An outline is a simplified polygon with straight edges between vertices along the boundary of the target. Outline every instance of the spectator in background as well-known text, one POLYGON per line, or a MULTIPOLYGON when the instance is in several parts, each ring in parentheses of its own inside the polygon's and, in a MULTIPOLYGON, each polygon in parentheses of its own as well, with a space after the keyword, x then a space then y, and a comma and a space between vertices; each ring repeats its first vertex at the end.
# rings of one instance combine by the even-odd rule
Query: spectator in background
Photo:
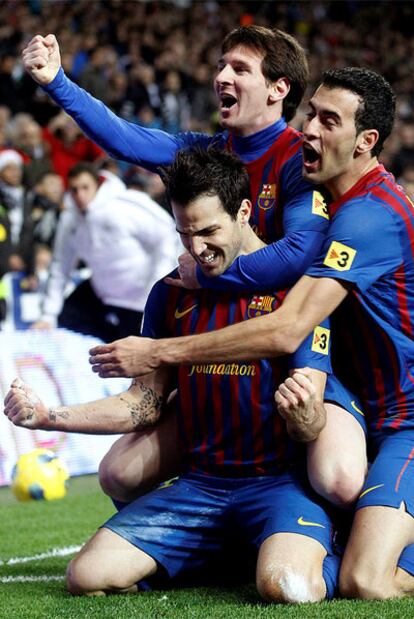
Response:
POLYGON ((191 129, 197 131, 208 131, 212 124, 211 120, 213 116, 217 116, 217 105, 215 97, 211 87, 211 71, 207 64, 203 63, 195 67, 194 82, 190 91, 191 107, 191 129))
POLYGON ((99 161, 99 172, 101 176, 105 177, 106 171, 117 177, 122 177, 121 167, 122 163, 114 159, 108 157, 99 161))
POLYGON ((0 172, 4 189, 0 206, 0 322, 5 319, 7 306, 5 300, 7 288, 1 278, 8 272, 14 272, 21 289, 41 292, 44 288, 51 257, 51 248, 61 207, 64 190, 63 182, 60 176, 52 172, 45 172, 31 191, 15 184, 14 189, 24 189, 12 195, 13 184, 21 177, 22 159, 16 151, 10 149, 0 153, 0 167, 5 166, 0 172), (18 224, 22 224, 19 233, 18 224))
POLYGON ((404 188, 412 202, 414 202, 414 163, 410 164, 403 168, 401 175, 398 177, 398 181, 404 188))
POLYGON ((126 94, 126 98, 132 108, 132 113, 137 116, 143 108, 150 108, 156 118, 160 117, 161 101, 160 89, 156 81, 153 67, 144 63, 134 63, 129 72, 129 85, 126 94))
POLYGON ((55 173, 50 171, 44 173, 38 180, 33 189, 29 194, 28 198, 31 204, 31 219, 33 231, 33 242, 47 247, 52 248, 56 231, 59 216, 63 206, 64 185, 61 177, 55 173))
POLYGON ((5 274, 10 271, 18 272, 23 271, 30 276, 27 281, 30 287, 35 286, 35 280, 32 276, 34 272, 34 248, 29 213, 30 207, 26 199, 26 192, 22 182, 23 159, 18 152, 12 149, 7 149, 0 152, 0 323, 6 318, 6 291, 2 279, 5 274))
POLYGON ((49 156, 50 150, 49 144, 44 141, 42 135, 42 130, 39 124, 34 120, 32 116, 26 113, 21 113, 14 116, 9 131, 9 136, 13 145, 23 157, 24 163, 23 183, 29 187, 33 187, 37 181, 44 173, 52 170, 52 164, 49 156))
POLYGON ((121 180, 106 169, 101 179, 90 164, 80 163, 69 172, 69 199, 59 221, 48 283, 43 305, 43 318, 33 326, 43 328, 56 325, 95 336, 107 341, 139 333, 142 314, 148 294, 154 282, 171 271, 175 267, 180 250, 174 225, 170 216, 144 192, 135 189, 127 190, 121 180), (91 278, 79 284, 63 305, 63 292, 79 259, 91 269, 91 278))
MULTIPOLYGON (((158 129, 162 129, 162 121, 159 117, 155 116, 153 110, 148 106, 144 106, 139 110, 136 120, 137 124, 144 127, 149 128, 158 129)), ((128 119, 128 115, 123 116, 128 119)))
POLYGON ((90 140, 84 136, 78 126, 72 118, 64 112, 60 112, 50 121, 47 127, 43 131, 43 137, 50 147, 50 154, 53 170, 61 176, 66 181, 68 172, 73 166, 82 161, 93 162, 102 157, 104 153, 99 147, 90 140))
POLYGON ((6 51, 2 53, 0 51, 0 101, 2 105, 6 106, 15 113, 18 112, 23 111, 25 107, 20 90, 19 85, 14 78, 13 74, 17 61, 16 56, 10 51, 6 51))
POLYGON ((11 117, 11 113, 10 109, 6 105, 0 104, 0 127, 5 130, 9 122, 11 117))
POLYGON ((5 105, 0 105, 0 148, 5 148, 9 145, 8 134, 8 129, 9 123, 11 116, 11 112, 9 108, 5 105))
POLYGON ((414 118, 413 120, 402 122, 400 126, 400 141, 401 141, 399 149, 391 162, 391 170, 395 177, 398 178, 402 176, 404 169, 410 167, 414 167, 414 118))
POLYGON ((23 173, 23 158, 15 149, 7 149, 0 152, 0 223, 1 255, 1 275, 8 271, 25 271, 29 273, 33 273, 33 249, 30 220, 30 206, 27 200, 27 193, 22 181, 23 173))
POLYGON ((190 125, 190 108, 188 98, 186 93, 182 87, 182 81, 180 75, 177 71, 168 71, 165 77, 161 97, 161 110, 163 122, 163 129, 169 133, 177 133, 180 131, 188 130, 190 125))
POLYGON ((125 176, 125 181, 128 187, 131 188, 135 187, 143 191, 172 215, 171 207, 167 198, 166 197, 165 186, 159 175, 153 172, 151 172, 139 166, 131 166, 125 176))
MULTIPOLYGON (((123 72, 120 71, 113 74, 107 82, 107 92, 106 99, 110 107, 118 114, 123 115, 125 114, 125 105, 126 93, 128 84, 127 77, 123 72)), ((128 111, 128 106, 126 108, 128 111)))
MULTIPOLYGON (((7 211, 5 207, 0 203, 0 284, 2 276, 10 270, 10 257, 12 253, 12 248, 10 234, 10 223, 7 211)), ((0 316, 0 320, 2 319, 0 316)), ((0 296, 1 299, 1 293, 0 296)))
POLYGON ((98 46, 91 51, 89 60, 85 65, 79 77, 79 85, 89 91, 92 95, 108 104, 109 102, 108 82, 117 72, 117 54, 111 46, 106 45, 104 46, 98 46))

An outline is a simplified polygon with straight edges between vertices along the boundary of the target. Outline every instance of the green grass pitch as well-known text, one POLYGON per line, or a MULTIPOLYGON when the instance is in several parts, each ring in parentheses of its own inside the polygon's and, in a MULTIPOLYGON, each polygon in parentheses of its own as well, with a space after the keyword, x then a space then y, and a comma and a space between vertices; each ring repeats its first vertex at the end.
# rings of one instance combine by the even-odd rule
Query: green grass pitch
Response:
POLYGON ((72 556, 71 549, 82 544, 113 511, 111 503, 99 490, 95 475, 71 479, 67 497, 60 501, 19 504, 8 489, 0 489, 0 619, 64 619, 68 618, 105 619, 188 619, 268 619, 272 618, 297 619, 319 618, 370 619, 414 618, 414 600, 409 599, 381 602, 334 601, 314 605, 288 606, 271 606, 261 603, 253 585, 229 589, 214 587, 161 591, 131 595, 90 598, 75 598, 66 593, 64 586, 65 566, 72 556), (53 549, 66 549, 64 556, 50 556, 53 549))

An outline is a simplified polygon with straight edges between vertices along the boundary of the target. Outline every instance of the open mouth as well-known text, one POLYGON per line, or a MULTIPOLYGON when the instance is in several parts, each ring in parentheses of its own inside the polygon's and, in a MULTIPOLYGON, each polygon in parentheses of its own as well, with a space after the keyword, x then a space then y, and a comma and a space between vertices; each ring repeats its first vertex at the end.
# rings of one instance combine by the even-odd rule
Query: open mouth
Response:
POLYGON ((233 96, 228 94, 225 94, 220 97, 221 107, 225 109, 229 109, 233 107, 237 102, 237 98, 233 96))
POLYGON ((209 264, 213 262, 217 255, 216 252, 210 252, 208 253, 206 252, 199 256, 199 262, 203 264, 209 264))
POLYGON ((312 146, 305 142, 302 147, 303 155, 303 160, 304 166, 307 170, 310 169, 316 169, 317 166, 321 159, 321 155, 312 146))
POLYGON ((212 267, 216 265, 219 254, 217 251, 209 250, 204 251, 201 255, 197 256, 197 261, 201 267, 207 268, 212 267))

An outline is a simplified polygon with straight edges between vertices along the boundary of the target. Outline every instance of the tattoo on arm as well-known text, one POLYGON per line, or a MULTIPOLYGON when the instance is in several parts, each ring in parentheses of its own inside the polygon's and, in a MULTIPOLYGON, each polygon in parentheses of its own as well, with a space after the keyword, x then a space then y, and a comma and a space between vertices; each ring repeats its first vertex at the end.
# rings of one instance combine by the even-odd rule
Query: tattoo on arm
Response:
POLYGON ((63 419, 67 419, 70 417, 70 413, 66 409, 50 408, 49 409, 48 413, 49 421, 56 423, 58 419, 59 418, 63 419))
POLYGON ((138 379, 134 379, 131 386, 138 386, 142 393, 142 399, 137 403, 132 403, 124 398, 120 398, 125 404, 129 410, 131 415, 133 424, 136 429, 141 428, 148 427, 154 424, 157 420, 164 400, 163 396, 159 396, 156 392, 138 379))
POLYGON ((29 421, 33 418, 34 414, 34 409, 31 407, 29 411, 23 419, 23 421, 29 421))

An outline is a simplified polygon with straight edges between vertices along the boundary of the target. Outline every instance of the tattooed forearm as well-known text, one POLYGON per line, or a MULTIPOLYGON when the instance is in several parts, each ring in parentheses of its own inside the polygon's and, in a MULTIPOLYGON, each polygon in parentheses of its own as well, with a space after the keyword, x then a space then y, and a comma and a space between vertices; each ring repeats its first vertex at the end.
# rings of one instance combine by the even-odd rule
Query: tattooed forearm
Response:
POLYGON ((158 419, 160 413, 164 398, 156 393, 156 392, 138 379, 134 379, 132 385, 139 387, 142 394, 140 402, 132 402, 126 398, 121 397, 120 399, 125 403, 130 412, 133 424, 135 429, 148 427, 154 424, 158 419))
POLYGON ((67 419, 70 417, 70 413, 67 409, 49 408, 48 413, 48 418, 50 422, 55 423, 58 421, 58 418, 63 419, 67 419))
POLYGON ((28 421, 32 420, 32 419, 34 415, 34 410, 32 406, 29 411, 26 415, 27 416, 23 417, 22 421, 28 421))

